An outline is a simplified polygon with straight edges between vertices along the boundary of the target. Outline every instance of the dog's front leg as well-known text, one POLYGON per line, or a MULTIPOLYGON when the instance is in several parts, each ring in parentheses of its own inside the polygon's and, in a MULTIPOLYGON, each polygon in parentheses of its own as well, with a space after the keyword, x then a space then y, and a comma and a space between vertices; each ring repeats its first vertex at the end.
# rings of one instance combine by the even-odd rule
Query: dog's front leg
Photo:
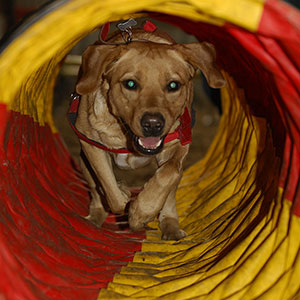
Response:
POLYGON ((105 209, 102 202, 101 191, 98 185, 98 181, 95 177, 93 170, 91 170, 91 166, 90 164, 83 153, 81 153, 80 164, 81 170, 85 179, 89 185, 91 197, 91 202, 89 206, 89 215, 85 217, 91 222, 98 227, 101 227, 106 218, 108 214, 105 209))
POLYGON ((106 196, 107 202, 112 212, 117 214, 124 212, 126 204, 130 201, 130 196, 120 189, 118 185, 114 174, 112 168, 111 163, 111 159, 108 153, 85 142, 81 140, 82 149, 84 153, 100 183, 104 191, 106 196))
POLYGON ((187 153, 190 145, 182 146, 178 143, 169 147, 158 156, 159 167, 152 178, 147 182, 135 201, 131 203, 129 211, 129 222, 130 226, 134 231, 143 228, 147 223, 151 221, 161 212, 160 221, 160 226, 163 232, 163 239, 179 239, 185 236, 185 233, 179 229, 178 222, 178 218, 176 210, 176 191, 183 172, 183 161, 187 153))
POLYGON ((161 230, 162 234, 162 239, 165 240, 178 240, 184 238, 186 235, 185 231, 179 228, 178 216, 176 206, 176 198, 177 184, 176 188, 169 195, 159 215, 159 226, 161 230))

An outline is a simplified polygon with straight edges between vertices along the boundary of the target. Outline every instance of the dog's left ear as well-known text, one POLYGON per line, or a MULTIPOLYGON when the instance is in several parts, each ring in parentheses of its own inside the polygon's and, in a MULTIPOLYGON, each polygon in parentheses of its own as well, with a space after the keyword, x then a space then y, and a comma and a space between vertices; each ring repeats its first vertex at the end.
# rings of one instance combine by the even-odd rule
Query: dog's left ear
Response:
POLYGON ((97 89, 101 85, 103 73, 106 71, 110 64, 117 60, 119 56, 119 50, 118 46, 114 45, 89 45, 82 55, 82 62, 81 67, 79 73, 79 78, 76 85, 76 92, 81 95, 89 94, 97 89))
POLYGON ((222 74, 216 64, 216 53, 215 49, 213 45, 207 42, 202 43, 180 44, 176 45, 176 47, 179 47, 179 50, 183 55, 186 61, 195 68, 199 68, 203 73, 210 87, 215 88, 220 88, 225 86, 226 82, 222 74))

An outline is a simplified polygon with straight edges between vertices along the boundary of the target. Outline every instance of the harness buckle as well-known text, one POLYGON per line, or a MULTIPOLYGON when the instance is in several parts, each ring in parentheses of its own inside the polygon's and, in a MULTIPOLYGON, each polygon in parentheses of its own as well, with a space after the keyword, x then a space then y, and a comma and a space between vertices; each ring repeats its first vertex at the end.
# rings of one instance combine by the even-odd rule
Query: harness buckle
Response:
POLYGON ((137 25, 137 22, 133 19, 132 18, 126 21, 127 22, 120 23, 117 25, 118 29, 122 32, 123 41, 124 39, 125 43, 128 43, 132 41, 132 27, 137 25))

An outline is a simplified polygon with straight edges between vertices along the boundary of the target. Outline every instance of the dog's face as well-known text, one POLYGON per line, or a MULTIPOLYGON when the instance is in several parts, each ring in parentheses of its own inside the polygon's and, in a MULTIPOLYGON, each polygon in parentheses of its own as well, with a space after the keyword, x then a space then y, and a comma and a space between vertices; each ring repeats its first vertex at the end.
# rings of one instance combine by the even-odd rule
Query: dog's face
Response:
POLYGON ((146 46, 141 43, 132 43, 126 52, 112 67, 106 76, 109 86, 108 98, 112 113, 123 121, 132 138, 135 149, 143 154, 154 154, 159 152, 163 145, 163 139, 169 132, 179 125, 177 121, 183 113, 185 106, 191 104, 192 96, 192 84, 193 68, 189 67, 178 53, 169 46, 163 45, 159 45, 152 43, 146 46))
POLYGON ((197 68, 202 70, 210 85, 217 88, 223 86, 225 82, 221 74, 214 64, 215 54, 212 45, 206 43, 183 45, 171 45, 148 42, 133 42, 126 45, 94 45, 89 47, 83 55, 82 74, 77 84, 76 89, 79 94, 89 94, 100 88, 102 94, 105 98, 112 114, 123 123, 131 138, 135 149, 142 154, 156 154, 162 149, 165 136, 179 125, 179 119, 185 108, 191 105, 193 93, 192 79, 197 68))

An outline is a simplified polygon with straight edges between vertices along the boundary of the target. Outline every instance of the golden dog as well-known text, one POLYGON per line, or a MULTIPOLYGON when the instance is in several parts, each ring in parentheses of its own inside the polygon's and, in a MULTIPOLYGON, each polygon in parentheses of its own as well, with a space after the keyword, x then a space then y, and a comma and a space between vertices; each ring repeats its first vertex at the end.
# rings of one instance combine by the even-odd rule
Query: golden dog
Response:
POLYGON ((132 31, 132 40, 124 42, 121 33, 116 33, 105 43, 98 42, 88 47, 83 54, 81 69, 75 91, 81 96, 76 123, 76 128, 85 135, 111 149, 130 149, 129 153, 112 153, 96 147, 81 139, 83 156, 81 166, 91 190, 92 197, 88 219, 100 227, 107 215, 107 209, 102 202, 104 197, 112 213, 123 213, 131 198, 130 189, 118 184, 113 171, 111 158, 121 169, 135 169, 148 164, 154 159, 157 164, 157 170, 151 179, 145 184, 135 200, 129 203, 129 224, 132 230, 141 229, 158 215, 163 239, 180 239, 186 236, 185 232, 179 228, 175 195, 183 170, 183 162, 189 150, 189 144, 183 145, 178 138, 165 144, 166 136, 180 126, 180 118, 186 109, 191 115, 191 105, 193 97, 193 76, 198 68, 203 72, 210 87, 217 88, 224 86, 225 80, 215 64, 215 51, 213 45, 208 43, 176 44, 174 40, 165 33, 159 31, 151 32, 138 29, 132 31))

